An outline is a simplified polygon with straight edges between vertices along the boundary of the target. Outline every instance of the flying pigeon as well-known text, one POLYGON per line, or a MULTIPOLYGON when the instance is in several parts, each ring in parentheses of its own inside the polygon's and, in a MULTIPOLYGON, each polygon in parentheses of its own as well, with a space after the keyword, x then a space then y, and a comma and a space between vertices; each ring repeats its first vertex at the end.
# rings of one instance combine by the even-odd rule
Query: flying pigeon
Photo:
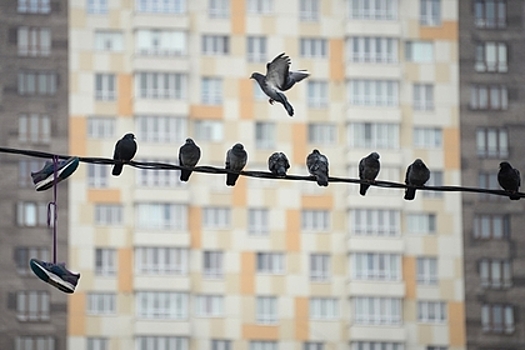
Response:
POLYGON ((114 165, 112 172, 112 176, 119 176, 123 169, 123 164, 128 162, 135 156, 137 149, 137 145, 134 134, 130 133, 124 135, 122 139, 118 140, 115 146, 113 160, 122 161, 114 165))
MULTIPOLYGON (((429 170, 421 159, 417 159, 410 165, 409 165, 406 172, 405 183, 410 186, 423 186, 430 178, 430 172, 429 170)), ((415 197, 416 190, 414 187, 406 188, 405 193, 404 200, 413 200, 415 197)))
MULTIPOLYGON (((369 182, 373 182, 377 176, 380 170, 379 154, 376 152, 372 152, 367 156, 361 159, 359 163, 359 178, 362 180, 368 180, 369 182)), ((371 184, 360 183, 360 195, 365 196, 367 191, 371 184)))
POLYGON ((289 161, 288 160, 286 156, 283 152, 274 152, 268 159, 268 165, 270 172, 271 172, 276 175, 281 176, 285 176, 287 171, 290 167, 289 161))
POLYGON ((519 170, 512 167, 508 162, 505 161, 500 163, 500 169, 498 173, 498 181, 501 187, 506 191, 510 193, 508 197, 512 200, 519 200, 520 196, 516 193, 520 190, 519 189, 521 183, 520 174, 519 170))
POLYGON ((308 77, 310 74, 307 70, 290 71, 291 58, 283 52, 266 65, 266 75, 256 72, 252 73, 250 79, 255 79, 265 94, 270 97, 269 102, 272 106, 275 100, 284 106, 290 117, 294 116, 294 110, 283 92, 288 90, 294 86, 295 84, 308 77))
MULTIPOLYGON (((185 144, 179 148, 179 164, 182 166, 191 167, 195 167, 199 160, 201 156, 201 151, 200 149, 191 138, 187 138, 185 144)), ((192 170, 181 169, 180 177, 180 181, 184 182, 188 181, 191 174, 192 170)))
POLYGON ((306 162, 309 173, 315 177, 318 185, 321 186, 328 186, 329 166, 328 158, 324 155, 320 153, 316 148, 307 157, 306 162))
MULTIPOLYGON (((225 165, 225 169, 233 170, 239 172, 243 169, 247 162, 247 153, 244 149, 243 145, 237 142, 232 148, 227 151, 225 165)), ((240 174, 227 173, 226 186, 234 186, 240 174)))

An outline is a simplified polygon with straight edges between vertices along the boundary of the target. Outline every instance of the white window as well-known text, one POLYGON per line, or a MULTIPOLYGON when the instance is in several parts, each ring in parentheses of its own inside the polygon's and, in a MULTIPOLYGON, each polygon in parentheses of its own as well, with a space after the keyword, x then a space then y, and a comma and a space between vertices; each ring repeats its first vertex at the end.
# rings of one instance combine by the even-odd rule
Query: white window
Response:
POLYGON ((417 260, 417 280, 418 284, 430 285, 434 285, 438 283, 438 262, 437 258, 419 257, 417 260))
POLYGON ((17 319, 20 321, 48 321, 50 318, 50 297, 48 292, 40 291, 18 291, 16 294, 16 309, 17 319))
POLYGON ((381 297, 355 297, 353 305, 354 309, 354 321, 356 324, 377 325, 400 325, 402 320, 401 311, 401 299, 397 298, 381 297))
POLYGON ((168 247, 137 247, 135 250, 135 270, 137 274, 158 275, 186 275, 188 272, 188 260, 189 258, 188 249, 184 248, 168 247))
POLYGON ((318 0, 300 0, 299 4, 299 8, 300 18, 303 21, 315 21, 319 20, 320 5, 320 1, 318 0))
POLYGON ((55 343, 56 345, 55 338, 51 336, 18 336, 15 340, 15 346, 14 350, 56 350, 55 343))
POLYGON ((250 341, 250 345, 249 350, 278 350, 278 343, 275 341, 250 341))
MULTIPOLYGON (((501 189, 497 180, 497 171, 480 171, 478 174, 478 187, 484 189, 497 190, 501 189)), ((486 193, 480 193, 479 198, 486 201, 502 201, 503 197, 491 195, 486 193)))
POLYGON ((109 293, 87 292, 87 313, 91 315, 111 315, 116 314, 116 293, 109 293))
POLYGON ((141 203, 136 205, 137 217, 137 227, 141 229, 150 229, 177 230, 181 231, 187 229, 187 206, 182 204, 164 203, 141 203))
POLYGON ((276 130, 274 122, 255 122, 255 131, 256 147, 260 149, 273 149, 275 146, 276 130))
POLYGON ((109 168, 107 165, 97 164, 88 164, 88 186, 94 188, 103 188, 108 186, 108 176, 109 168))
POLYGON ((259 63, 266 62, 267 58, 267 40, 265 36, 247 36, 247 57, 249 62, 254 62, 259 63))
POLYGON ((277 297, 266 297, 258 296, 256 299, 256 322, 260 324, 275 324, 277 321, 277 314, 278 316, 277 307, 277 297))
POLYGON ((409 233, 422 234, 436 234, 436 215, 428 213, 414 213, 407 215, 407 229, 409 233))
POLYGON ((476 137, 477 153, 479 157, 488 158, 504 158, 508 157, 509 147, 508 132, 506 128, 495 128, 478 128, 476 132, 476 137))
POLYGON ((309 307, 310 319, 315 320, 335 320, 339 319, 339 304, 337 298, 325 297, 314 297, 309 299, 309 307))
POLYGON ((476 0, 474 5, 475 23, 476 27, 481 28, 505 28, 507 25, 507 0, 476 0))
POLYGON ((352 148, 383 149, 395 149, 399 148, 399 124, 383 123, 353 122, 348 125, 348 139, 352 148))
POLYGON ((432 84, 414 84, 413 89, 413 107, 415 110, 428 111, 434 109, 434 88, 432 84))
POLYGON ((357 341, 351 343, 351 350, 404 350, 404 347, 402 343, 386 342, 357 341))
POLYGON ((212 78, 206 77, 201 79, 201 99, 203 104, 208 105, 221 105, 223 98, 223 86, 221 78, 212 78))
POLYGON ((405 60, 418 63, 426 63, 434 61, 434 48, 432 42, 422 41, 409 41, 405 43, 405 60))
POLYGON ((231 341, 229 340, 224 340, 212 339, 211 342, 211 350, 232 350, 231 343, 231 341))
POLYGON ((269 232, 269 221, 268 219, 269 215, 269 211, 266 209, 257 209, 251 208, 248 212, 248 233, 254 235, 267 235, 269 232))
POLYGON ((14 257, 16 268, 17 273, 20 275, 26 275, 29 273, 30 269, 28 262, 31 258, 35 258, 44 261, 49 261, 50 256, 50 252, 49 248, 45 247, 16 247, 14 251, 14 257))
POLYGON ((418 321, 425 323, 444 323, 447 319, 447 313, 446 308, 447 306, 445 302, 437 301, 418 301, 418 321))
POLYGON ((398 16, 398 0, 349 0, 348 3, 349 18, 352 19, 377 20, 395 20, 398 16))
POLYGON ((27 27, 18 27, 17 39, 18 47, 18 56, 49 56, 51 49, 51 33, 50 29, 46 28, 34 27, 27 27))
POLYGON ((17 222, 18 226, 27 226, 31 227, 42 226, 47 226, 47 204, 44 202, 23 202, 18 202, 17 207, 17 222))
POLYGON ((414 140, 413 140, 415 148, 432 149, 441 149, 443 141, 442 132, 441 128, 423 127, 414 127, 414 140))
POLYGON ((326 39, 316 38, 300 38, 300 56, 304 58, 324 58, 328 57, 328 43, 326 39))
POLYGON ((34 185, 32 181, 30 176, 31 172, 35 172, 41 170, 43 167, 43 162, 38 160, 24 159, 18 161, 18 185, 23 188, 30 187, 34 185))
POLYGON ((350 211, 352 227, 351 228, 353 234, 358 235, 381 236, 398 236, 400 233, 400 212, 397 210, 375 209, 357 209, 350 211))
MULTIPOLYGON (((433 169, 431 172, 430 177, 426 184, 426 186, 442 186, 444 185, 443 176, 443 171, 433 169)), ((443 196, 443 192, 438 191, 426 190, 428 191, 423 191, 423 196, 427 198, 442 198, 443 196)))
POLYGON ((216 120, 195 120, 194 123, 194 127, 195 139, 204 141, 217 142, 222 141, 224 136, 222 135, 224 134, 222 121, 216 120))
POLYGON ((508 90, 506 86, 500 85, 471 85, 471 89, 470 108, 474 110, 508 110, 508 90))
POLYGON ((274 0, 247 0, 247 12, 250 14, 258 14, 267 15, 272 13, 273 12, 274 0))
POLYGON ((219 317, 224 316, 224 297, 219 295, 197 295, 196 298, 196 308, 195 312, 198 317, 219 317))
POLYGON ((509 260, 487 259, 481 259, 479 262, 479 268, 478 268, 482 287, 498 289, 503 288, 508 288, 512 286, 511 268, 511 264, 509 260))
POLYGON ((231 217, 231 211, 229 207, 206 207, 202 209, 203 213, 203 227, 210 229, 227 229, 230 227, 231 217))
POLYGON ((204 275, 208 278, 223 278, 223 253, 220 251, 204 251, 203 254, 204 275))
POLYGON ((123 51, 123 33, 119 31, 108 31, 96 30, 95 33, 95 40, 94 44, 95 50, 101 51, 105 51, 116 52, 123 51))
POLYGON ((181 56, 187 54, 187 44, 186 33, 182 31, 172 30, 146 29, 138 29, 135 34, 136 53, 140 55, 157 56, 181 56))
POLYGON ((427 346, 426 350, 448 350, 448 347, 446 346, 427 346))
MULTIPOLYGON (((166 187, 171 188, 181 186, 182 182, 180 181, 178 176, 174 176, 174 172, 170 170, 164 169, 158 169, 150 168, 148 169, 137 169, 135 170, 137 174, 136 179, 136 183, 138 186, 153 187, 159 188, 160 187, 166 187)), ((178 164, 178 160, 173 160, 165 159, 161 160, 157 159, 149 159, 147 160, 139 160, 142 162, 161 163, 174 164, 178 164)))
POLYGON ((507 63, 507 47, 506 43, 500 42, 485 42, 476 44, 476 53, 475 70, 478 72, 507 72, 508 68, 507 63))
POLYGON ((149 99, 178 100, 184 99, 186 95, 187 86, 186 88, 187 75, 180 73, 154 72, 139 72, 135 74, 136 96, 140 98, 149 99))
POLYGON ((112 276, 116 275, 117 267, 117 253, 116 249, 108 248, 95 248, 95 274, 101 276, 112 276))
POLYGON ((420 0, 420 24, 426 26, 437 26, 441 25, 441 0, 420 0))
POLYGON ((137 12, 142 13, 153 13, 176 14, 182 14, 186 12, 187 8, 187 0, 172 0, 168 1, 148 0, 135 0, 135 8, 137 12))
POLYGON ((229 52, 230 43, 229 36, 225 35, 203 35, 201 43, 202 43, 202 55, 227 55, 229 52))
POLYGON ((352 253, 353 274, 353 278, 360 280, 396 281, 400 280, 401 276, 401 258, 399 254, 371 253, 352 253))
POLYGON ((398 62, 398 40, 393 38, 383 37, 351 37, 346 40, 347 50, 347 57, 351 62, 372 63, 394 63, 398 62))
POLYGON ((285 255, 282 253, 269 253, 257 252, 257 272, 264 274, 284 274, 285 270, 285 255))
POLYGON ((86 337, 86 342, 87 350, 109 350, 109 340, 106 338, 102 338, 88 337, 87 339, 86 337))
POLYGON ((316 232, 320 231, 325 232, 329 230, 330 226, 330 214, 328 210, 302 210, 301 215, 301 226, 303 231, 316 232))
POLYGON ((230 0, 208 0, 208 13, 210 18, 228 18, 230 15, 230 8, 229 6, 230 0))
POLYGON ((495 304, 483 304, 481 311, 481 318, 482 328, 483 332, 500 333, 505 333, 509 334, 515 331, 514 316, 513 308, 511 305, 495 304))
POLYGON ((112 101, 116 99, 116 78, 115 74, 101 74, 97 73, 95 76, 95 99, 102 101, 112 101))
POLYGON ((474 216, 474 227, 473 234, 474 238, 481 239, 503 239, 509 237, 510 233, 510 221, 509 216, 505 215, 500 215, 480 214, 474 216))
MULTIPOLYGON (((136 292, 136 306, 137 318, 144 319, 185 320, 188 316, 188 294, 179 292, 157 291, 144 291, 140 292, 136 292)), ((148 347, 147 350, 152 349, 148 347)))
POLYGON ((18 120, 19 124, 18 131, 18 138, 19 142, 24 143, 26 142, 31 143, 42 143, 46 144, 50 142, 51 134, 51 119, 49 115, 35 114, 20 114, 18 120))
POLYGON ((328 108, 328 83, 325 81, 321 81, 309 80, 307 83, 307 95, 308 107, 313 108, 328 108))
POLYGON ((315 254, 310 254, 310 281, 324 282, 329 280, 331 276, 330 269, 330 255, 326 254, 319 254, 313 253, 315 254))
POLYGON ((351 105, 360 106, 369 106, 382 107, 397 106, 399 103, 399 82, 392 80, 373 80, 365 79, 363 80, 350 80, 347 85, 348 99, 351 105))
POLYGON ((57 88, 57 73, 53 71, 31 71, 23 70, 18 72, 18 94, 32 96, 30 95, 47 96, 51 96, 56 94, 57 88))
POLYGON ((50 13, 51 8, 50 7, 50 0, 18 0, 17 10, 19 13, 46 14, 50 13))
POLYGON ((184 337, 174 336, 137 336, 135 339, 135 349, 138 350, 189 350, 189 342, 188 338, 184 337))
POLYGON ((86 12, 90 14, 106 14, 108 11, 108 0, 85 0, 87 1, 86 12))
POLYGON ((115 134, 115 118, 105 117, 88 117, 87 126, 88 130, 87 133, 89 138, 102 139, 113 139, 115 134))
POLYGON ((95 223, 98 225, 108 226, 121 225, 123 220, 122 205, 118 204, 95 204, 95 223))
POLYGON ((140 142, 163 143, 179 143, 183 141, 187 134, 187 118, 170 115, 141 115, 136 117, 135 126, 140 136, 140 142))
POLYGON ((327 145, 331 144, 335 144, 337 140, 337 130, 335 124, 323 123, 308 123, 308 143, 323 144, 327 145))

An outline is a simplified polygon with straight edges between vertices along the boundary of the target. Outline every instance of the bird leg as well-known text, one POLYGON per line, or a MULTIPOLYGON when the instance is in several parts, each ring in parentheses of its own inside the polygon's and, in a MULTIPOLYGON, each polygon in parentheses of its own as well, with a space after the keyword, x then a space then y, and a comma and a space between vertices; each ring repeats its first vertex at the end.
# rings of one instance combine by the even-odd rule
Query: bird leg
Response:
POLYGON ((268 102, 272 105, 273 105, 275 101, 273 99, 269 99, 268 102))

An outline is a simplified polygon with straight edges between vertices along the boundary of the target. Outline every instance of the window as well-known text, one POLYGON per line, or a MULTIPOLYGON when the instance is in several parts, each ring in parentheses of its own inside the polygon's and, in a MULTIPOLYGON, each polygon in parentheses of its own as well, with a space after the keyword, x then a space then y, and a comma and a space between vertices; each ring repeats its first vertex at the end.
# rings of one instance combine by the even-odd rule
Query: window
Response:
POLYGON ((353 274, 353 278, 360 280, 394 281, 399 281, 401 278, 401 258, 399 254, 371 253, 352 253, 353 274))
POLYGON ((51 32, 48 28, 32 27, 18 27, 17 44, 18 42, 18 56, 49 56, 51 49, 51 32))
POLYGON ((348 3, 348 13, 350 19, 379 20, 393 20, 397 19, 398 13, 398 0, 349 0, 348 3))
POLYGON ((275 138, 276 134, 275 127, 275 123, 271 122, 255 122, 255 129, 256 147, 260 149, 273 149, 275 145, 275 138))
POLYGON ((357 235, 380 236, 398 236, 400 233, 400 214, 398 210, 374 209, 355 209, 350 212, 352 225, 351 229, 353 234, 357 235))
POLYGON ((483 332, 500 333, 506 333, 508 334, 514 332, 515 328, 514 321, 514 314, 512 305, 494 304, 483 304, 481 311, 481 318, 482 328, 483 332))
MULTIPOLYGON (((497 171, 491 172, 485 172, 483 171, 478 173, 478 187, 484 189, 499 190, 501 189, 497 180, 497 171)), ((482 193, 478 195, 481 200, 496 201, 502 201, 503 197, 493 195, 486 193, 482 193)))
POLYGON ((42 96, 51 96, 56 94, 57 88, 57 76, 56 72, 50 71, 33 71, 23 70, 18 72, 18 94, 26 96, 35 96, 33 95, 42 96))
POLYGON ((135 37, 136 51, 138 55, 155 56, 181 56, 187 54, 187 42, 186 35, 183 31, 171 30, 143 29, 136 30, 135 37))
POLYGON ((275 324, 277 321, 277 297, 266 297, 258 296, 256 299, 256 322, 260 324, 275 324))
POLYGON ((94 188, 104 188, 108 186, 108 176, 109 168, 107 165, 95 164, 88 164, 88 186, 94 188))
POLYGON ((50 255, 50 250, 46 247, 16 247, 14 253, 14 259, 16 267, 17 273, 20 275, 25 275, 29 274, 30 268, 28 262, 31 258, 35 258, 44 261, 49 261, 50 255))
POLYGON ((29 160, 19 160, 18 165, 18 183, 19 187, 23 188, 32 187, 34 185, 30 176, 31 172, 35 172, 40 170, 44 167, 42 161, 36 160, 29 160))
POLYGON ((273 10, 274 0, 247 0, 247 12, 250 14, 260 14, 267 15, 273 12, 273 10))
POLYGON ((44 14, 48 14, 51 10, 50 5, 50 0, 18 0, 18 4, 17 9, 18 13, 44 14))
POLYGON ((108 0, 87 0, 86 12, 90 14, 106 14, 108 11, 108 0))
POLYGON ((394 63, 398 62, 398 40, 393 38, 381 37, 351 37, 346 40, 347 50, 347 56, 350 62, 369 63, 394 63))
POLYGON ((508 68, 507 63, 507 45, 502 42, 484 42, 476 44, 476 49, 475 70, 478 72, 507 72, 508 68))
POLYGON ((116 293, 109 293, 87 292, 87 313, 91 315, 109 315, 116 314, 116 293))
POLYGON ((424 41, 410 41, 405 43, 405 59, 408 61, 418 63, 426 63, 434 61, 434 56, 433 43, 424 41))
POLYGON ((18 291, 16 294, 16 305, 17 319, 20 321, 48 321, 50 318, 50 298, 48 292, 40 291, 18 291))
POLYGON ((96 139, 113 139, 115 134, 115 119, 108 117, 88 117, 87 125, 88 131, 88 137, 96 139))
POLYGON ((102 51, 116 52, 123 51, 123 33, 118 31, 106 31, 96 30, 94 36, 95 34, 95 40, 94 44, 95 50, 102 51))
POLYGON ((203 251, 204 263, 204 273, 205 277, 210 278, 223 278, 223 253, 220 251, 203 251))
POLYGON ((481 28, 506 28, 507 17, 506 0, 476 0, 474 7, 475 19, 475 23, 476 27, 481 28))
POLYGON ((248 233, 252 235, 267 235, 269 232, 269 219, 268 221, 269 214, 267 209, 252 209, 254 208, 248 210, 248 233))
POLYGON ((320 342, 307 342, 303 343, 303 350, 324 350, 324 344, 320 342))
POLYGON ((351 345, 351 350, 402 350, 404 349, 403 344, 399 343, 387 342, 380 342, 362 341, 358 341, 356 342, 352 342, 351 345))
POLYGON ((425 323, 442 323, 447 320, 446 303, 438 301, 418 301, 418 321, 425 323))
POLYGON ((186 230, 187 226, 187 206, 182 204, 164 203, 139 203, 136 207, 138 213, 137 218, 137 227, 140 229, 152 229, 175 230, 186 230))
POLYGON ((136 96, 140 98, 149 99, 172 100, 180 100, 186 98, 186 84, 187 76, 181 73, 149 72, 139 72, 135 74, 136 96))
POLYGON ((310 280, 317 282, 324 282, 328 281, 331 276, 330 269, 330 255, 326 254, 319 254, 313 253, 315 254, 310 254, 310 280))
POLYGON ((250 341, 250 345, 249 350, 278 350, 278 345, 276 341, 250 341))
POLYGON ((424 26, 437 26, 441 25, 441 0, 420 0, 420 24, 424 26))
POLYGON ((247 36, 247 57, 249 62, 261 63, 266 62, 267 58, 267 41, 266 37, 262 36, 247 36))
MULTIPOLYGON (((168 170, 160 169, 153 169, 136 169, 136 183, 138 186, 153 187, 159 188, 164 187, 170 188, 177 187, 182 185, 182 183, 177 176, 173 176, 173 172, 168 170)), ((163 163, 178 164, 178 160, 172 159, 173 160, 165 159, 161 160, 157 159, 148 159, 146 160, 140 160, 144 162, 163 163)))
MULTIPOLYGON (((136 292, 136 303, 137 317, 144 319, 154 319, 177 320, 187 319, 188 315, 188 295, 185 293, 176 292, 145 291, 141 292, 136 292)), ((149 350, 152 348, 148 347, 143 349, 149 350)))
POLYGON ((224 316, 224 300, 223 296, 217 295, 197 295, 196 298, 196 315, 199 317, 217 317, 224 316))
MULTIPOLYGON (((426 184, 426 186, 442 186, 444 185, 443 176, 443 171, 433 169, 430 175, 430 177, 426 184)), ((427 190, 429 191, 423 191, 423 196, 427 198, 442 198, 443 196, 443 192, 437 191, 427 190)))
POLYGON ((303 21, 315 21, 319 20, 320 5, 320 1, 318 0, 300 0, 299 4, 299 8, 300 18, 303 21))
POLYGON ((43 226, 47 226, 47 203, 43 202, 18 202, 17 207, 17 222, 18 226, 26 226, 30 227, 43 226))
POLYGON ((184 248, 168 247, 137 247, 135 250, 135 270, 137 274, 158 275, 186 275, 188 272, 188 260, 189 258, 188 249, 184 248))
POLYGON ((209 17, 212 18, 228 18, 230 14, 229 1, 230 0, 208 0, 208 9, 209 17))
POLYGON ((402 320, 401 313, 401 299, 397 298, 381 297, 355 297, 353 301, 354 313, 354 320, 355 324, 376 325, 400 325, 402 320))
POLYGON ((183 142, 187 134, 187 118, 170 115, 138 115, 135 123, 141 142, 160 143, 176 143, 183 142))
POLYGON ((487 259, 481 259, 478 263, 478 269, 480 276, 481 286, 485 288, 494 288, 492 289, 508 288, 512 286, 511 269, 511 264, 509 260, 487 259))
POLYGON ((328 83, 325 81, 321 81, 309 80, 307 83, 307 95, 308 107, 313 108, 328 108, 328 83))
POLYGON ((413 213, 407 215, 407 232, 415 234, 435 234, 437 230, 436 227, 436 215, 431 213, 413 213))
POLYGON ((153 13, 176 14, 182 14, 186 12, 186 4, 187 0, 173 0, 169 1, 147 0, 135 0, 135 8, 137 12, 142 13, 153 13))
POLYGON ((282 253, 269 253, 257 252, 257 273, 268 274, 284 274, 285 270, 285 255, 282 253))
POLYGON ((56 350, 55 343, 55 338, 51 336, 18 336, 15 340, 15 350, 56 350))
POLYGON ((352 106, 369 106, 382 107, 397 106, 399 103, 399 82, 392 80, 350 80, 347 85, 348 89, 348 100, 352 106))
POLYGON ((230 41, 228 35, 202 35, 202 55, 225 55, 229 54, 230 41))
POLYGON ((335 124, 321 123, 308 123, 308 143, 323 144, 327 145, 331 144, 335 144, 337 139, 337 130, 335 124))
POLYGON ((443 141, 442 132, 441 128, 423 127, 414 127, 414 148, 431 149, 441 149, 443 141))
POLYGON ((95 222, 97 225, 108 226, 116 226, 122 224, 122 205, 118 204, 95 204, 95 222))
POLYGON ((95 274, 101 276, 112 276, 116 275, 117 266, 117 253, 116 249, 106 248, 95 248, 95 274))
POLYGON ((189 343, 188 338, 184 337, 166 336, 139 336, 135 338, 136 350, 189 350, 189 343))
POLYGON ((470 108, 474 110, 508 110, 508 91, 506 86, 500 85, 471 85, 470 89, 471 91, 470 108))
POLYGON ((328 231, 330 226, 330 215, 329 211, 325 210, 302 210, 301 215, 301 226, 303 231, 309 232, 328 231))
POLYGON ((36 114, 20 114, 18 120, 19 124, 18 131, 18 138, 19 142, 24 143, 41 143, 46 144, 50 142, 51 134, 51 119, 48 115, 36 114))
POLYGON ((326 39, 316 38, 300 38, 300 56, 304 58, 328 58, 328 44, 326 39))
POLYGON ((222 78, 212 78, 206 77, 208 78, 202 78, 201 83, 201 99, 203 104, 208 105, 217 105, 221 104, 223 99, 222 90, 223 90, 222 85, 222 78))
POLYGON ((438 263, 437 258, 418 257, 417 260, 417 280, 418 284, 429 285, 434 285, 438 283, 438 263))
POLYGON ((116 99, 116 78, 115 74, 106 74, 97 73, 95 76, 95 99, 101 101, 112 101, 116 99))
POLYGON ((447 346, 427 346, 426 350, 448 350, 447 346))
POLYGON ((474 225, 473 234, 474 238, 479 239, 507 239, 510 235, 510 217, 506 215, 501 215, 482 214, 474 216, 474 225))
POLYGON ((231 343, 231 341, 227 340, 222 340, 212 339, 211 342, 211 350, 232 350, 231 343))
POLYGON ((433 85, 429 84, 414 84, 413 89, 413 106, 414 110, 429 111, 434 109, 434 89, 433 85))
POLYGON ((221 121, 211 120, 195 120, 194 123, 194 127, 195 139, 200 140, 214 142, 218 142, 223 140, 223 125, 221 121))
POLYGON ((353 122, 348 125, 348 139, 352 148, 364 148, 371 149, 369 148, 384 149, 395 149, 399 148, 399 125, 390 123, 379 123, 357 122, 353 122))
POLYGON ((339 304, 337 299, 328 297, 315 297, 310 298, 309 305, 310 319, 315 320, 335 320, 339 319, 339 304))
POLYGON ((506 128, 478 128, 476 132, 476 136, 477 152, 479 157, 488 158, 504 158, 508 157, 508 145, 509 147, 508 133, 506 128))
POLYGON ((87 350, 109 350, 109 340, 106 338, 101 338, 88 337, 86 340, 87 350))
POLYGON ((231 212, 230 208, 226 207, 204 207, 203 210, 203 227, 209 229, 227 229, 230 227, 231 217, 231 212))

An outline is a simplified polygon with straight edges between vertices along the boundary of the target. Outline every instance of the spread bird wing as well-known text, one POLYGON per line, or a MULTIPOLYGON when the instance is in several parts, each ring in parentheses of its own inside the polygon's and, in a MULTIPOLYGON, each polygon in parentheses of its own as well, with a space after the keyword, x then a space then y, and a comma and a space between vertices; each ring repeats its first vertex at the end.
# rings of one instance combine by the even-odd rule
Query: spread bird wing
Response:
POLYGON ((279 89, 283 89, 286 84, 289 77, 289 69, 291 61, 289 57, 284 54, 286 53, 282 53, 267 64, 266 81, 268 85, 275 87, 279 89))

